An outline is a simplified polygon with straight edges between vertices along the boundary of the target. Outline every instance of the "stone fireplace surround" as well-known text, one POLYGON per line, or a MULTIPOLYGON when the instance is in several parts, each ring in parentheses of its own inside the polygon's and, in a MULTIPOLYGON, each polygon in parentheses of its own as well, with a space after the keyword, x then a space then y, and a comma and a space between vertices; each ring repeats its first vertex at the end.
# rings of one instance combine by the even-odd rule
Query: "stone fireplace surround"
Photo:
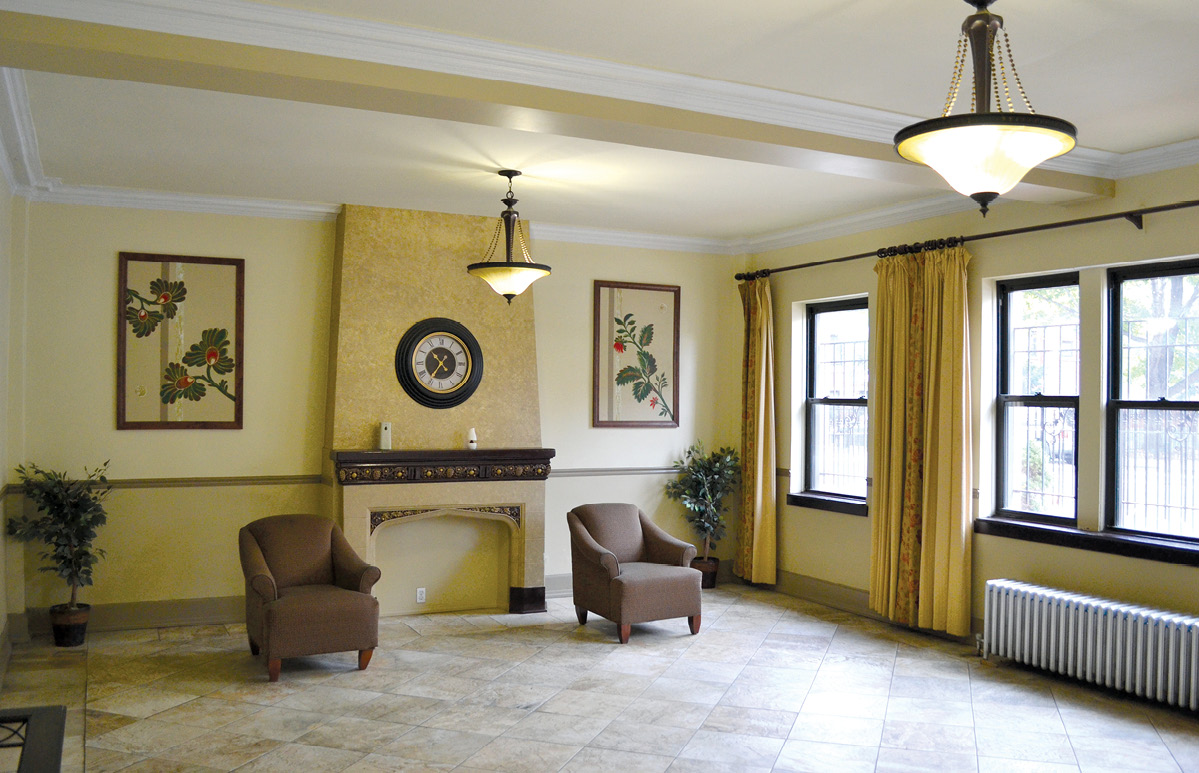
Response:
POLYGON ((515 613, 545 612, 544 561, 544 485, 555 449, 527 448, 517 449, 367 451, 335 451, 330 455, 334 462, 343 519, 343 529, 349 543, 368 562, 375 563, 375 532, 380 528, 409 519, 439 516, 489 519, 502 522, 510 529, 509 582, 509 611, 515 613))

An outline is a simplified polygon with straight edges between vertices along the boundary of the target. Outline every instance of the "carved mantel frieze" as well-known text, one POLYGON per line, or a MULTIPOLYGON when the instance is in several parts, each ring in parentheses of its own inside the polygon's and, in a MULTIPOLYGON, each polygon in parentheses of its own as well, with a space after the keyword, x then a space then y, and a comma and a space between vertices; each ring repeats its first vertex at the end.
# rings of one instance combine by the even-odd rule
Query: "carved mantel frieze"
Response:
POLYGON ((550 473, 550 460, 555 456, 555 449, 537 448, 518 449, 355 451, 333 451, 331 455, 335 465, 338 482, 344 485, 486 481, 495 483, 510 480, 545 480, 550 473))

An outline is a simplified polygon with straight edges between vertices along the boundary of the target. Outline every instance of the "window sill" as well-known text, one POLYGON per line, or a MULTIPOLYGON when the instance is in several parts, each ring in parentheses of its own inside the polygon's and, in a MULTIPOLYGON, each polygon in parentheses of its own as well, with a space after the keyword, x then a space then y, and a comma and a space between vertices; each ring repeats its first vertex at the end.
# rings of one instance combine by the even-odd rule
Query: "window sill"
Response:
POLYGON ((987 517, 974 520, 975 533, 1071 548, 1106 553, 1187 566, 1199 566, 1199 544, 1187 541, 1121 532, 1091 532, 1069 527, 996 517, 987 517))
POLYGON ((862 499, 810 492, 805 492, 797 494, 789 493, 787 497, 787 504, 789 505, 829 511, 858 516, 868 516, 868 510, 866 502, 862 499))

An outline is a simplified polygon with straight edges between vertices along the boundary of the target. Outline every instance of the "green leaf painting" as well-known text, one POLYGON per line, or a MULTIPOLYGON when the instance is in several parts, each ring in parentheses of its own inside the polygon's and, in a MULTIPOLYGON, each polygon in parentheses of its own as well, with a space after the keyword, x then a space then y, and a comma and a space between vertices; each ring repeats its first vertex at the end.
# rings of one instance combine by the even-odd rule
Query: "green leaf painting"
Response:
MULTIPOLYGON (((210 328, 201 333, 200 341, 192 344, 179 362, 169 363, 163 372, 159 395, 163 404, 173 404, 180 400, 201 401, 209 392, 209 388, 235 402, 228 380, 215 378, 232 373, 237 365, 229 354, 230 338, 227 328, 210 328), (202 368, 204 372, 194 373, 188 368, 202 368)), ((187 289, 184 282, 157 278, 150 281, 148 294, 144 295, 132 288, 125 288, 125 318, 137 338, 146 338, 153 334, 164 319, 174 319, 187 297, 187 289)))
POLYGON ((614 378, 617 386, 630 386, 633 398, 640 404, 648 400, 651 408, 658 410, 659 415, 673 421, 674 414, 665 396, 665 391, 669 385, 666 374, 658 371, 657 358, 647 349, 654 341, 654 327, 652 323, 639 328, 633 314, 629 313, 621 317, 613 317, 616 324, 616 335, 613 345, 615 351, 622 354, 631 349, 635 351, 638 365, 628 365, 620 369, 614 378))

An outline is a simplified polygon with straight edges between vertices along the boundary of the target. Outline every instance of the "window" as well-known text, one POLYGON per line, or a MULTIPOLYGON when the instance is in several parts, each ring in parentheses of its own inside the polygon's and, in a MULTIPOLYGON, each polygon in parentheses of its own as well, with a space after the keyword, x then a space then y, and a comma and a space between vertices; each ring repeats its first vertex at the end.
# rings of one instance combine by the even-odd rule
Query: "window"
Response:
POLYGON ((1106 480, 1107 526, 1112 529, 1199 540, 1199 261, 1109 270, 1111 370, 1109 380, 1107 470, 1106 480))
POLYGON ((998 284, 999 334, 997 465, 997 515, 1072 524, 1076 517, 1077 470, 1076 465, 1080 364, 1079 286, 1077 273, 1002 282, 998 284))
POLYGON ((854 514, 866 515, 867 465, 869 455, 867 399, 869 379, 869 317, 866 297, 850 300, 811 304, 807 308, 807 385, 804 403, 805 438, 804 457, 804 491, 792 500, 794 504, 854 514))

